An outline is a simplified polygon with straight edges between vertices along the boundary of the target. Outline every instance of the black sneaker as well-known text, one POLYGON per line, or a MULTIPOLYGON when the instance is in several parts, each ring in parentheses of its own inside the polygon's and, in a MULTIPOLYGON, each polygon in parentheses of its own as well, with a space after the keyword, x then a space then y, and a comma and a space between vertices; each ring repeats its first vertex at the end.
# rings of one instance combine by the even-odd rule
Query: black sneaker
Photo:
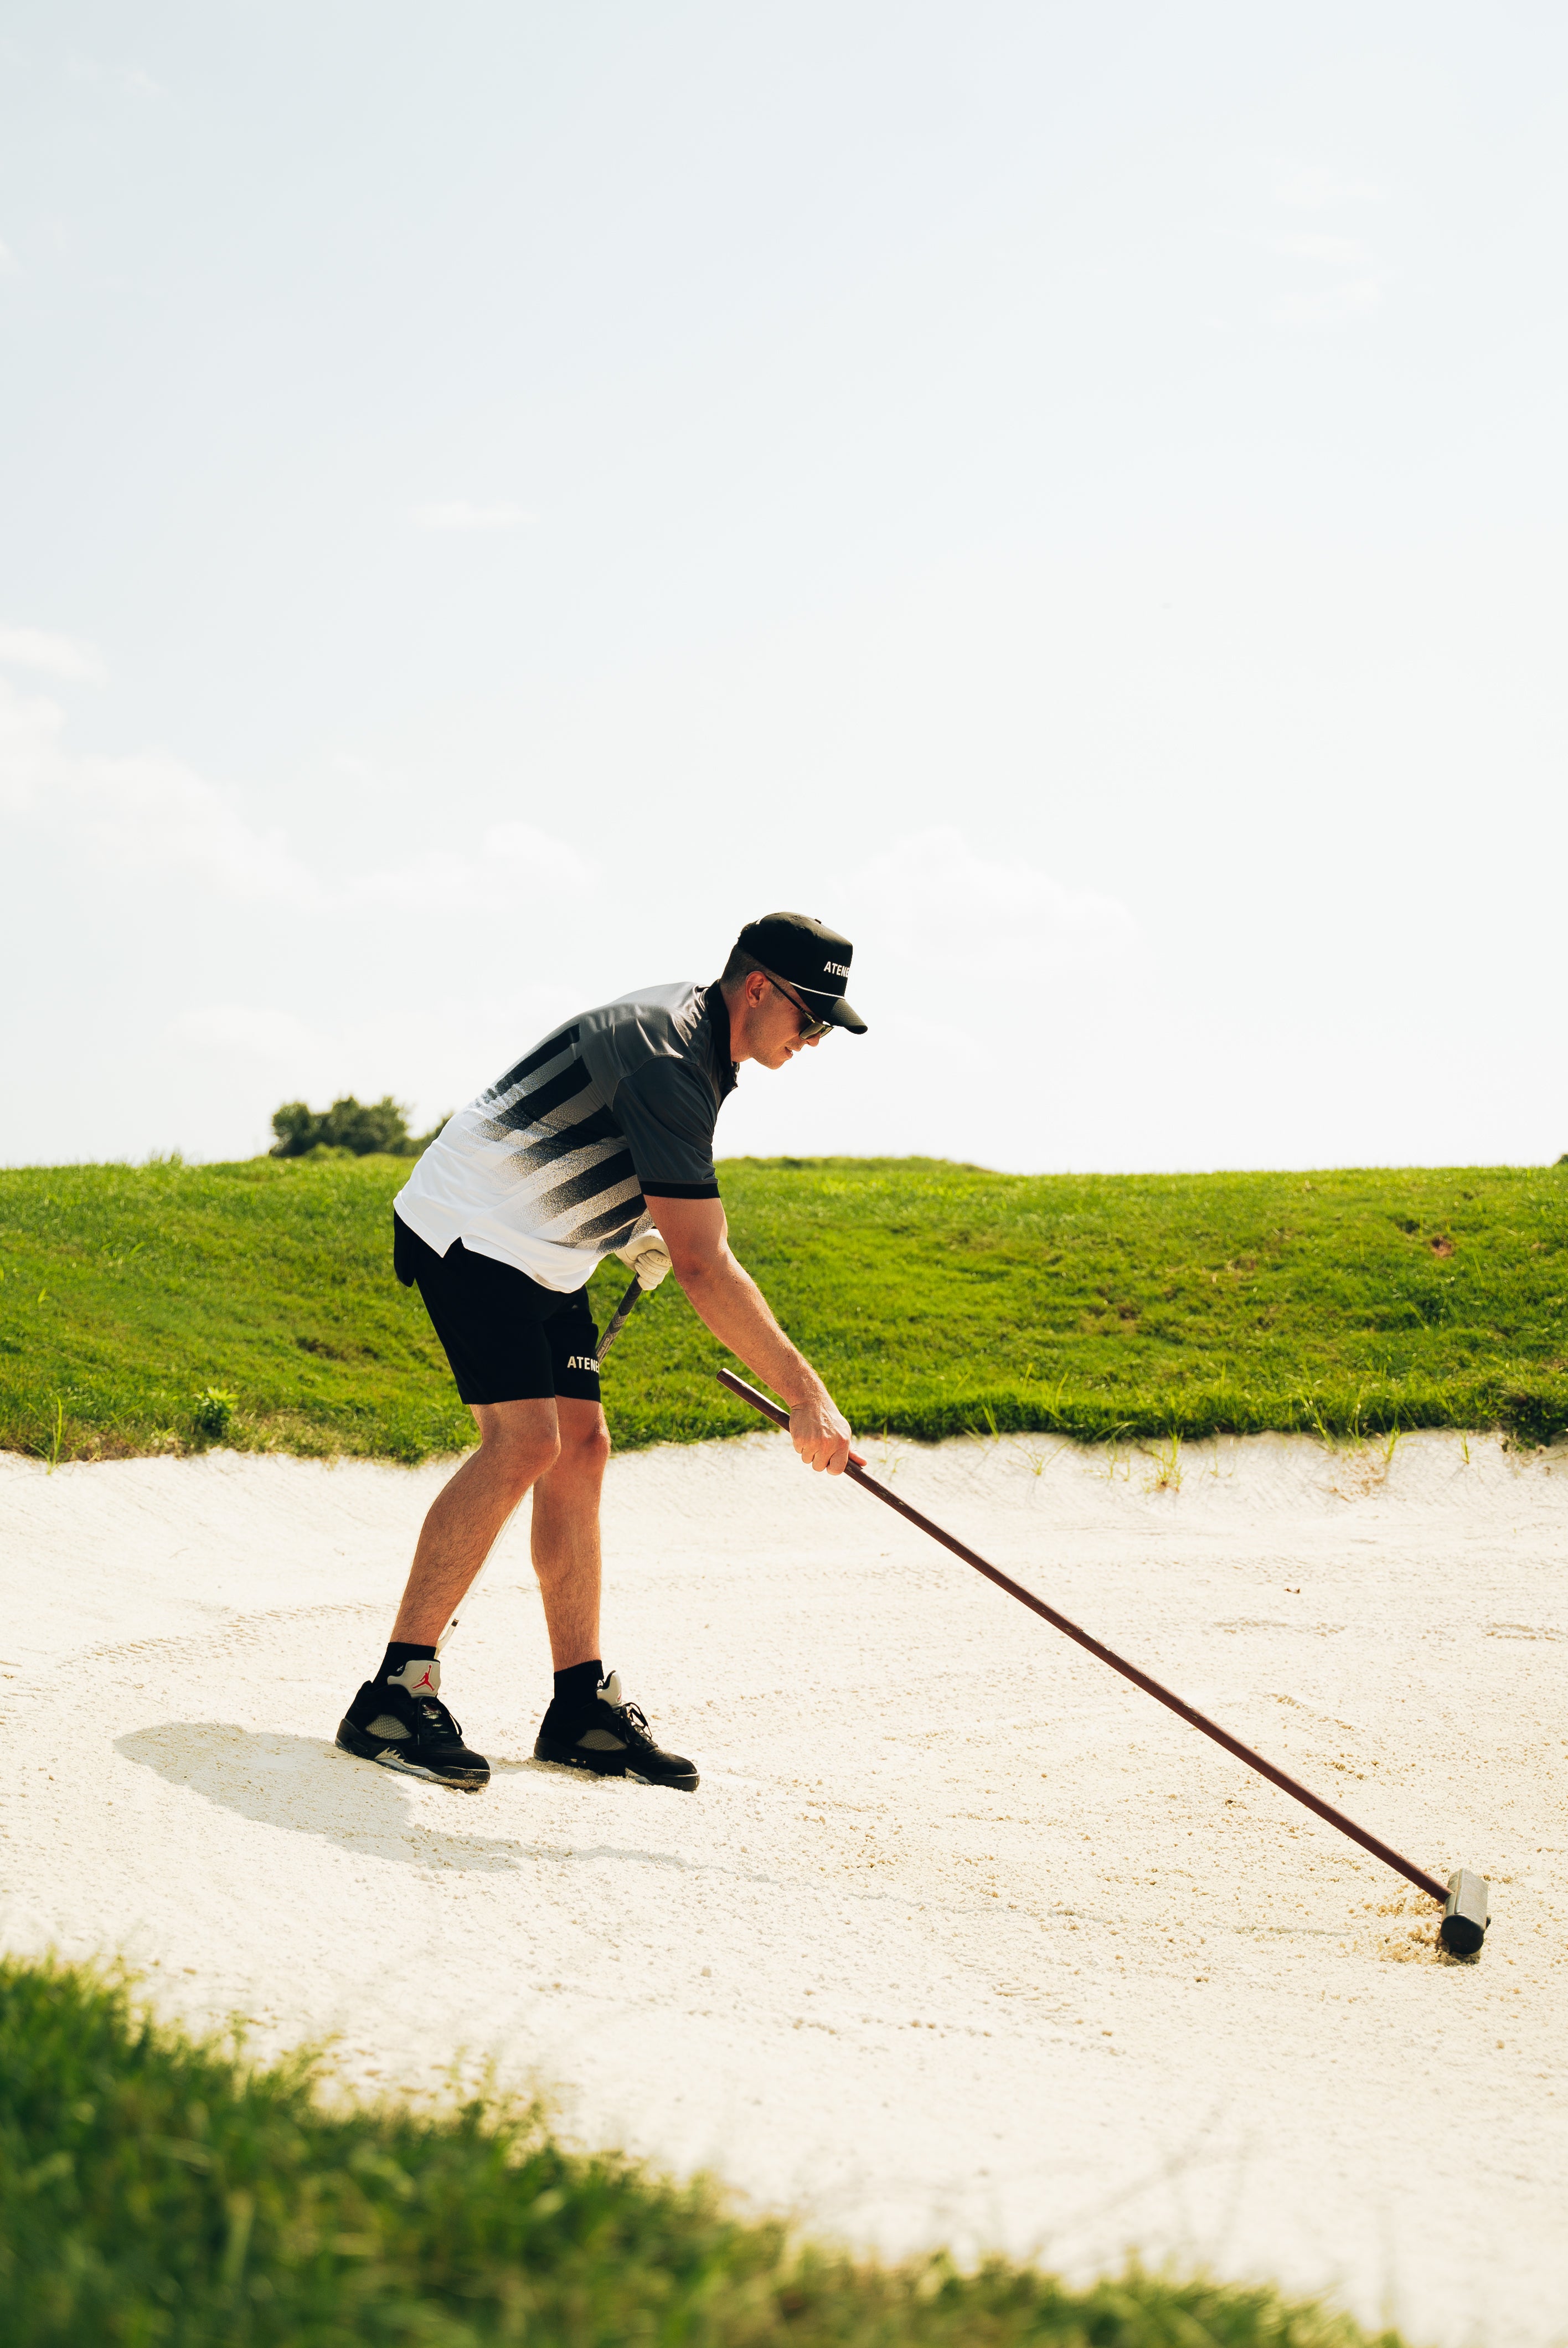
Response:
POLYGON ((437 1660, 415 1659, 405 1663, 399 1673, 363 1685, 340 1725, 336 1739, 338 1748, 355 1756, 461 1790, 480 1791, 489 1783, 488 1761, 463 1746, 461 1727, 439 1698, 440 1665, 437 1660))
POLYGON ((605 1775, 684 1790, 695 1790, 700 1783, 697 1770, 691 1761, 657 1746, 641 1706, 624 1700, 618 1673, 613 1672, 600 1684, 594 1704, 569 1712, 553 1700, 542 1723, 533 1753, 536 1759, 605 1775))

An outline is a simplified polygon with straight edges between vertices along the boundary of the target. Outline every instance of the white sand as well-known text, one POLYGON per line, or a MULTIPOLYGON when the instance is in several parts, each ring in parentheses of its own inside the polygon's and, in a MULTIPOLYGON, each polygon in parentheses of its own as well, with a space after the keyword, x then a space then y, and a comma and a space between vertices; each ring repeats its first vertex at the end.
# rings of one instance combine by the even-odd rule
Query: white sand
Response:
POLYGON ((497 1773, 482 1798, 415 1786, 331 1752, 336 1718, 379 1648, 421 1511, 445 1472, 235 1457, 43 1469, 4 1457, 4 1941, 10 1949, 130 1953, 163 2011, 206 2023, 242 2012, 262 2048, 335 2032, 351 2077, 415 2087, 438 2079, 458 2050, 551 2087, 570 2133, 723 2175, 858 2242, 1006 2246, 1086 2274, 1125 2251, 1330 2291, 1423 2342, 1546 2343, 1568 2333, 1567 1831, 1568 1462, 1435 1435, 1351 1457, 1276 1438, 1188 1451, 1180 1490, 1158 1489, 1152 1460, 1020 1443, 891 1454, 899 1489, 1440 1875, 1463 1861, 1491 1876, 1497 1920, 1478 1966, 1440 1960, 1420 1902, 1390 1876, 852 1488, 809 1478, 776 1437, 618 1461, 608 1507, 610 1658, 704 1777, 695 1798, 538 1769, 528 1758, 546 1676, 539 1606, 516 1527, 447 1658, 447 1694, 497 1773))

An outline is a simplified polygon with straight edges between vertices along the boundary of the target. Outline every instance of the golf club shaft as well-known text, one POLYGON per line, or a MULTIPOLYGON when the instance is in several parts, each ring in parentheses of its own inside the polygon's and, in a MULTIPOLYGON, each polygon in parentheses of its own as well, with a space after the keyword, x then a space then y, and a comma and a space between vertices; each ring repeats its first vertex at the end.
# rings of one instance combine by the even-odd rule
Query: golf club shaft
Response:
MULTIPOLYGON (((866 1490, 1050 1624, 1370 1853, 1439 1903, 1447 1904, 1447 1888, 1289 1776, 1237 1740, 1141 1670, 1130 1663, 897 1497, 866 1472, 863 1459, 852 1452, 845 1474, 866 1490)), ((788 1413, 725 1368, 717 1375, 726 1387, 776 1425, 788 1428, 788 1413)))
POLYGON ((626 1324, 642 1292, 641 1284, 634 1275, 631 1283, 623 1294, 598 1347, 596 1358, 600 1362, 626 1324))

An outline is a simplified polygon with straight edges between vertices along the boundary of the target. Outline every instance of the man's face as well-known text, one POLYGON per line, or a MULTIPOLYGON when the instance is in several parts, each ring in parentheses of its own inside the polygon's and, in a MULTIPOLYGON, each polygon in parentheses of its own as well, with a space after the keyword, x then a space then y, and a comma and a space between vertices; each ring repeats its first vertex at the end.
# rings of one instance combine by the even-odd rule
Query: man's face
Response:
POLYGON ((801 1030, 814 1016, 793 994, 760 973, 752 973, 745 983, 748 1011, 750 1056, 767 1068, 778 1070, 804 1048, 815 1046, 821 1036, 804 1037, 801 1030))

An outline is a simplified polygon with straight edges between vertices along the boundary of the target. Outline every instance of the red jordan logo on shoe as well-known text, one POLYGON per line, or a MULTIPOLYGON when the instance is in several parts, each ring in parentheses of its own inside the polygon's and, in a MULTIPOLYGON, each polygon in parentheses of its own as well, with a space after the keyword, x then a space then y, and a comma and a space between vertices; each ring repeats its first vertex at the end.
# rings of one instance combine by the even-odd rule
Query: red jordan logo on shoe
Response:
POLYGON ((402 1689, 412 1698, 429 1697, 438 1701, 441 1683, 441 1667, 438 1660, 412 1657, 386 1675, 386 1685, 402 1689))

